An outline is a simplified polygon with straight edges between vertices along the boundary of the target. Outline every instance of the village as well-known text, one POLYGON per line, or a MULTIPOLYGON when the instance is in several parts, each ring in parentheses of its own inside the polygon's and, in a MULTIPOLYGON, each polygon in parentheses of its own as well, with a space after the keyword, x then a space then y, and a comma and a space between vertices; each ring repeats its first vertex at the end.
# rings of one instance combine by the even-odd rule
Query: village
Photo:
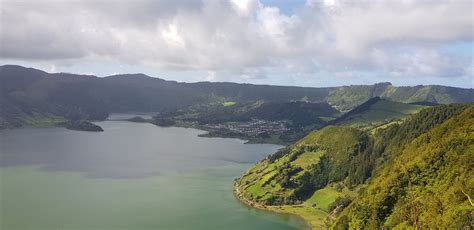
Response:
POLYGON ((276 121, 270 121, 255 119, 247 122, 231 122, 216 124, 211 124, 205 125, 205 128, 211 132, 220 133, 229 133, 247 136, 259 136, 264 135, 279 134, 289 130, 287 126, 288 122, 284 120, 276 121))

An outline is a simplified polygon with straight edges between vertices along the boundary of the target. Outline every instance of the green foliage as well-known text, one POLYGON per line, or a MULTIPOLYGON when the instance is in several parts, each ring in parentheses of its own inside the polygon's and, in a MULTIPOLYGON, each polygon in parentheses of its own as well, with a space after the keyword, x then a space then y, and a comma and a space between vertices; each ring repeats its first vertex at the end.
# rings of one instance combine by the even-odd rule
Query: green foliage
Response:
POLYGON ((236 102, 230 101, 226 101, 221 104, 225 107, 232 106, 236 104, 236 102))
POLYGON ((300 203, 312 196, 315 190, 325 187, 328 183, 333 182, 345 181, 348 185, 353 186, 366 180, 366 174, 359 175, 357 169, 362 166, 359 156, 365 154, 370 150, 371 142, 369 137, 366 133, 354 128, 342 126, 329 126, 313 132, 295 144, 280 150, 260 163, 253 169, 239 179, 239 184, 243 187, 249 189, 244 189, 250 199, 266 204, 285 204, 300 203), (267 193, 256 193, 255 187, 251 186, 260 186, 267 193), (258 183, 262 178, 266 178, 265 183, 258 183), (338 135, 340 138, 333 138, 338 135), (271 180, 268 178, 271 173, 271 180))
POLYGON ((304 207, 313 205, 327 211, 334 211, 332 218, 336 218, 332 224, 335 229, 378 229, 385 228, 405 229, 414 228, 431 229, 435 228, 450 229, 462 229, 472 225, 474 208, 468 200, 474 196, 474 180, 472 176, 474 167, 474 105, 447 105, 432 107, 410 116, 402 122, 388 125, 375 131, 363 131, 347 126, 329 126, 311 133, 293 145, 287 147, 270 156, 240 178, 237 184, 247 190, 243 195, 256 202, 268 205, 300 204, 304 207), (357 190, 363 188, 357 197, 350 189, 357 190), (256 187, 264 191, 258 197, 250 193, 258 194, 256 187))
POLYGON ((36 113, 34 113, 30 116, 25 116, 20 119, 23 119, 23 123, 27 125, 27 126, 38 127, 52 127, 60 125, 65 122, 68 121, 64 118, 59 116, 44 114, 36 113))
POLYGON ((320 159, 324 154, 324 152, 320 151, 316 151, 318 152, 305 152, 297 157, 291 163, 292 166, 300 167, 304 169, 307 169, 313 165, 318 164, 320 160, 320 159))
POLYGON ((175 125, 176 122, 172 119, 168 118, 161 118, 157 117, 153 119, 152 123, 159 126, 166 127, 172 126, 175 125))
MULTIPOLYGON (((474 90, 440 86, 395 87, 387 83, 364 86, 351 86, 323 88, 297 87, 205 82, 193 83, 182 83, 154 78, 141 74, 128 74, 111 76, 102 78, 64 73, 50 74, 39 70, 18 66, 6 65, 0 67, 0 103, 3 107, 0 111, 0 128, 11 127, 17 127, 25 124, 19 117, 31 116, 33 112, 45 115, 61 116, 73 120, 104 120, 110 112, 128 112, 132 111, 153 112, 169 112, 198 105, 214 103, 226 108, 232 108, 238 104, 251 103, 257 101, 262 101, 275 104, 268 109, 264 107, 254 116, 273 117, 269 119, 287 119, 292 120, 294 126, 306 126, 310 123, 322 123, 316 115, 332 118, 332 114, 326 114, 334 110, 320 102, 327 102, 340 110, 347 111, 359 105, 373 97, 378 96, 400 102, 460 103, 473 101, 474 95, 474 90)), ((287 136, 298 136, 294 133, 287 136)), ((226 118, 226 113, 220 118, 226 118)))
POLYGON ((467 107, 462 105, 444 105, 426 109, 425 109, 414 115, 401 124, 394 124, 384 129, 378 129, 375 135, 376 137, 374 147, 374 157, 377 157, 380 165, 399 153, 405 144, 436 126, 442 123, 453 116, 463 111, 467 107))
POLYGON ((331 116, 335 115, 339 112, 326 103, 312 103, 300 101, 295 101, 293 102, 288 102, 278 103, 274 102, 264 103, 260 106, 254 109, 249 111, 242 116, 245 116, 251 118, 267 120, 287 120, 291 121, 292 126, 300 127, 315 124, 324 124, 325 122, 318 117, 325 116, 331 116))
POLYGON ((141 123, 148 122, 148 120, 140 116, 136 116, 134 117, 133 117, 129 119, 127 119, 127 121, 141 123))
POLYGON ((422 109, 428 107, 423 105, 407 104, 386 100, 379 97, 374 97, 363 103, 347 113, 329 123, 336 124, 342 124, 360 127, 374 126, 386 123, 394 120, 398 120, 406 117, 410 115, 418 112, 422 109))
POLYGON ((345 190, 337 191, 336 189, 331 186, 327 186, 327 187, 317 190, 313 193, 313 195, 305 202, 307 203, 316 205, 316 207, 326 211, 327 212, 331 212, 332 210, 332 205, 337 201, 342 198, 346 197, 351 200, 350 193, 346 188, 345 190))
POLYGON ((101 132, 105 131, 99 126, 87 121, 83 120, 79 121, 71 121, 66 123, 66 128, 68 129, 82 131, 101 132))
POLYGON ((391 83, 380 83, 373 85, 362 85, 346 86, 340 87, 335 89, 330 92, 326 99, 330 104, 335 106, 341 111, 348 111, 365 102, 374 97, 379 96, 386 90, 391 87, 391 83))
POLYGON ((474 97, 474 90, 470 89, 458 89, 453 87, 439 86, 434 86, 430 85, 426 86, 421 85, 412 87, 397 87, 393 86, 389 83, 381 83, 373 85, 361 85, 337 87, 330 91, 326 99, 328 103, 334 106, 341 111, 348 111, 376 96, 398 102, 407 103, 429 102, 436 104, 463 103, 471 102, 474 97))
POLYGON ((328 211, 331 212, 335 210, 336 209, 341 209, 341 210, 348 206, 352 201, 352 198, 351 198, 347 196, 343 197, 337 197, 328 207, 328 211))
MULTIPOLYGON (((474 168, 474 105, 467 107, 442 107, 438 109, 426 110, 424 123, 418 124, 408 122, 399 129, 412 127, 415 134, 445 119, 447 114, 451 114, 461 108, 465 109, 459 114, 455 115, 421 135, 407 142, 401 153, 397 155, 388 163, 382 167, 373 179, 369 183, 366 189, 341 215, 335 223, 336 227, 347 227, 354 229, 398 228, 403 229, 410 227, 424 229, 468 229, 472 226, 474 209, 468 198, 474 194, 474 178, 472 177, 474 168)), ((411 122, 417 121, 416 117, 411 122)))
MULTIPOLYGON (((198 104, 184 109, 177 110, 173 112, 162 113, 156 118, 167 118, 177 120, 182 120, 190 122, 196 122, 203 125, 208 124, 216 124, 230 122, 244 122, 252 120, 281 121, 289 121, 285 124, 298 134, 302 133, 306 127, 314 128, 314 126, 321 126, 326 123, 319 116, 327 117, 334 116, 340 112, 324 102, 318 103, 314 103, 298 101, 288 102, 275 102, 253 101, 252 102, 225 104, 226 102, 198 104)), ((287 133, 288 137, 294 133, 287 133)))
POLYGON ((287 146, 287 147, 280 149, 276 152, 275 153, 268 156, 267 158, 269 162, 269 163, 273 163, 277 160, 283 157, 284 156, 289 155, 291 152, 292 148, 291 146, 287 146))

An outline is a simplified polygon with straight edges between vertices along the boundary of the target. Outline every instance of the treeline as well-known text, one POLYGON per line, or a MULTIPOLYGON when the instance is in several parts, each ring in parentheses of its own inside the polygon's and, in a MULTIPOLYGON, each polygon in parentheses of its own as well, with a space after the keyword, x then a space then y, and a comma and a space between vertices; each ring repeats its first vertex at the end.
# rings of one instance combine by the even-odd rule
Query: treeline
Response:
POLYGON ((339 216, 333 226, 337 229, 380 229, 384 228, 415 229, 471 229, 474 223, 474 207, 471 200, 474 194, 474 173, 474 105, 468 106, 445 106, 427 110, 405 123, 387 131, 385 138, 392 140, 389 150, 391 160, 383 164, 371 180, 362 194, 346 209, 339 216))

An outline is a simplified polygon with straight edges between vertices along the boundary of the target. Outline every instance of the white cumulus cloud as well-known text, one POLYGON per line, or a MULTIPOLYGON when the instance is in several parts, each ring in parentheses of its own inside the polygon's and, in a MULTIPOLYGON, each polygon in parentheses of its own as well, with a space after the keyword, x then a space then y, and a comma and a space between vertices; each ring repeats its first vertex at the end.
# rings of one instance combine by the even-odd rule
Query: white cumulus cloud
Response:
POLYGON ((455 43, 472 43, 474 38, 473 11, 473 2, 468 0, 404 1, 389 0, 385 1, 309 0, 289 15, 276 6, 267 6, 257 0, 231 0, 227 1, 209 0, 144 0, 130 1, 76 0, 72 1, 54 0, 39 1, 35 0, 3 0, 0 4, 0 58, 4 60, 23 60, 54 63, 66 60, 77 62, 96 60, 104 60, 127 64, 139 64, 164 69, 206 71, 209 79, 216 79, 224 75, 234 75, 243 79, 272 77, 275 73, 293 75, 315 75, 324 73, 328 76, 352 72, 369 72, 391 75, 449 77, 462 76, 472 77, 472 55, 465 56, 442 52, 442 47, 455 43))

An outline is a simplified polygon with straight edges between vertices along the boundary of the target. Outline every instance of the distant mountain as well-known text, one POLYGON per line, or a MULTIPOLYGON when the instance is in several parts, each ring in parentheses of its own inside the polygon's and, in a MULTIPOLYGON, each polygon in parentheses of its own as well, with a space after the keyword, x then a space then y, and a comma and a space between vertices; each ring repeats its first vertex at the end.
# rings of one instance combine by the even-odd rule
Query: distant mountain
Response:
POLYGON ((339 110, 349 110, 375 96, 386 97, 396 101, 410 102, 460 103, 474 100, 474 93, 473 89, 467 89, 439 86, 395 87, 388 83, 378 84, 371 86, 353 86, 318 88, 285 86, 253 85, 249 84, 200 82, 196 83, 183 83, 150 77, 143 74, 131 74, 117 75, 101 78, 93 76, 62 73, 52 74, 40 70, 11 65, 0 66, 0 101, 1 105, 0 118, 0 128, 21 126, 27 124, 43 123, 47 125, 58 120, 82 119, 97 120, 105 119, 110 112, 151 111, 170 111, 194 105, 222 100, 228 100, 236 102, 249 102, 261 100, 268 102, 287 102, 294 101, 327 102, 339 110))
POLYGON ((246 113, 245 116, 253 118, 268 120, 288 120, 292 121, 294 125, 302 126, 307 125, 318 122, 321 117, 329 117, 339 113, 339 111, 335 109, 325 102, 317 103, 311 103, 300 101, 296 101, 294 102, 273 102, 265 103, 258 107, 246 113))
POLYGON ((333 105, 338 109, 342 111, 348 111, 358 105, 359 105, 373 97, 379 97, 389 99, 393 101, 407 103, 414 103, 427 102, 437 104, 465 103, 474 101, 474 93, 473 89, 466 89, 453 87, 434 85, 429 85, 425 86, 421 85, 410 87, 396 87, 388 83, 379 83, 374 85, 363 85, 343 86, 331 91, 326 99, 329 104, 333 105))
POLYGON ((330 122, 330 124, 342 124, 358 126, 364 126, 372 124, 383 123, 403 118, 409 115, 417 112, 424 108, 435 105, 428 102, 424 103, 409 104, 392 101, 378 97, 374 97, 365 102, 344 114, 338 118, 330 122))
POLYGON ((324 124, 320 117, 331 117, 341 113, 325 102, 310 102, 298 101, 276 102, 267 102, 260 100, 259 101, 247 103, 238 103, 232 106, 210 106, 198 111, 191 109, 191 111, 195 111, 199 114, 195 119, 201 123, 218 123, 232 121, 247 121, 253 119, 272 121, 286 120, 291 122, 295 126, 304 126, 314 124, 324 124))

